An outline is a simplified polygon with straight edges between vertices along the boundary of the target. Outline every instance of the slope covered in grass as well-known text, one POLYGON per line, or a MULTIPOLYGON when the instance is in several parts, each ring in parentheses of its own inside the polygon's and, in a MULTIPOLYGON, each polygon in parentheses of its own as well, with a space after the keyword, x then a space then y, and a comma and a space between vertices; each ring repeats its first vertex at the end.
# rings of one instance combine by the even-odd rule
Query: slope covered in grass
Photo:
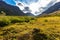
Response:
POLYGON ((0 16, 0 40, 60 40, 60 17, 55 16, 53 17, 41 17, 37 18, 33 17, 25 17, 27 16, 24 17, 20 16, 22 17, 18 16, 20 17, 13 16, 9 17, 11 16, 0 16), (2 26, 3 25, 5 26, 2 26))

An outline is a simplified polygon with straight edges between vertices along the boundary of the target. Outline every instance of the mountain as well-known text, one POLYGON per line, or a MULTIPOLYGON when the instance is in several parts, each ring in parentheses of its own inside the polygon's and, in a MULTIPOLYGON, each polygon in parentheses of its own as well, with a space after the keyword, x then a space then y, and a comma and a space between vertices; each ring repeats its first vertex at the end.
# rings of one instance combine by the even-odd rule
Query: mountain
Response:
POLYGON ((51 16, 49 17, 54 16, 60 16, 60 10, 58 10, 51 13, 47 13, 49 14, 45 13, 37 16, 40 17, 40 16, 43 17, 47 17, 51 16))
POLYGON ((55 3, 60 2, 59 0, 27 0, 29 1, 25 0, 14 0, 15 4, 16 2, 16 6, 17 6, 25 13, 29 13, 28 12, 32 14, 35 16, 37 16, 41 14, 45 11, 50 7, 54 5, 55 3), (28 9, 25 8, 28 7, 28 9), (18 1, 19 1, 19 2, 18 3, 18 1), (26 7, 26 5, 27 5, 27 6, 26 7), (25 11, 24 12, 24 10, 25 10, 25 11), (27 11, 27 12, 26 12, 26 11, 27 11))
MULTIPOLYGON (((0 3, 0 13, 1 11, 6 12, 4 13, 8 16, 35 16, 31 13, 24 13, 20 10, 21 9, 16 6, 13 6, 8 4, 1 0, 0 3)), ((60 2, 57 2, 56 4, 50 7, 45 11, 41 14, 41 15, 44 14, 49 14, 54 12, 58 10, 60 10, 60 2)), ((39 15, 39 16, 40 16, 40 15, 39 15)))
POLYGON ((47 14, 51 13, 55 11, 60 10, 60 2, 57 3, 49 8, 44 12, 42 14, 46 13, 47 14))
POLYGON ((3 1, 0 1, 0 12, 3 11, 7 14, 5 15, 14 16, 21 16, 25 15, 17 6, 13 6, 8 4, 3 1))

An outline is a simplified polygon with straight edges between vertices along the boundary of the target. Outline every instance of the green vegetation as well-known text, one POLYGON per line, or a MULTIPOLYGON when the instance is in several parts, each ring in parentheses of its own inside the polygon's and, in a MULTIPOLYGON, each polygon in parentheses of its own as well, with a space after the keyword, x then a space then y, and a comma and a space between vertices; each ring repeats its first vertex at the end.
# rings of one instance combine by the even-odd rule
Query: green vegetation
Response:
POLYGON ((25 17, 21 16, 0 16, 0 40, 60 40, 60 17, 55 16, 53 17, 41 17, 37 18, 33 17, 29 17, 23 16, 25 17))
MULTIPOLYGON (((31 17, 28 17, 28 16, 12 16, 12 15, 19 15, 20 14, 19 9, 14 9, 18 7, 11 7, 11 6, 8 6, 5 3, 2 3, 3 5, 1 5, 1 7, 0 7, 0 40, 60 40, 60 10, 53 12, 53 13, 46 14, 46 13, 40 16, 35 18, 35 17, 33 17, 31 16, 31 17), (8 16, 8 15, 11 15, 11 16, 8 16), (5 8, 7 6, 7 8, 5 8), (8 10, 7 9, 8 8, 8 10), (6 6, 5 6, 6 5, 6 6)), ((21 14, 25 15, 22 12, 21 14)))
POLYGON ((0 16, 0 40, 60 40, 60 12, 58 11, 52 13, 47 15, 42 15, 41 17, 32 17, 32 16, 31 17, 30 16, 4 16, 5 15, 3 11, 2 12, 0 12, 1 14, 0 15, 3 15, 3 16, 0 16), (3 14, 4 14, 4 15, 3 14))
POLYGON ((30 22, 36 18, 32 17, 21 17, 13 16, 15 17, 11 16, 12 17, 8 16, 1 16, 0 19, 0 27, 2 27, 12 24, 16 23, 20 23, 27 22, 25 23, 30 22))

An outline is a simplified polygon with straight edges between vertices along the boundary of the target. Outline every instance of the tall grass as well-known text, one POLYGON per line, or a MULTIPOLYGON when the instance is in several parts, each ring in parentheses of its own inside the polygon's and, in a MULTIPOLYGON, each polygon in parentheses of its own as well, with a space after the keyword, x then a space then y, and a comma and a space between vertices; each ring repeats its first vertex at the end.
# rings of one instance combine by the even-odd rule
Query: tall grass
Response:
POLYGON ((27 22, 31 22, 31 21, 36 19, 33 17, 25 17, 21 16, 23 17, 17 16, 19 17, 16 16, 12 17, 14 16, 9 17, 11 16, 3 16, 5 17, 1 16, 0 19, 0 25, 1 27, 5 26, 16 23, 20 23, 27 22))

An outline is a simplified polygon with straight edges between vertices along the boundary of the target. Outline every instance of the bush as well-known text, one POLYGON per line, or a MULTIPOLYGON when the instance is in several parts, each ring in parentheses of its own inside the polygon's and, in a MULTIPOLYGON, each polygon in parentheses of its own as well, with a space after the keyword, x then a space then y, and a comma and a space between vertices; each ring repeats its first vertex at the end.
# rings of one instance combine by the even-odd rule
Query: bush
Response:
POLYGON ((4 20, 0 20, 0 27, 2 27, 6 26, 10 24, 10 21, 4 20))
POLYGON ((36 40, 47 40, 47 35, 40 32, 42 31, 39 29, 35 29, 37 28, 34 29, 32 35, 33 33, 33 39, 36 40))
POLYGON ((48 22, 47 18, 46 20, 45 18, 44 22, 48 22))
POLYGON ((17 40, 30 40, 30 34, 24 34, 21 36, 17 37, 17 40))
POLYGON ((11 23, 20 23, 25 22, 29 22, 29 19, 27 18, 13 18, 11 21, 11 23))
POLYGON ((13 19, 12 18, 11 23, 19 23, 24 21, 22 21, 17 19, 13 19))
POLYGON ((27 18, 26 16, 25 21, 26 22, 28 22, 26 23, 33 21, 31 20, 35 20, 35 18, 34 17, 28 18, 30 17, 27 18))
POLYGON ((0 26, 2 27, 6 26, 10 24, 19 23, 26 22, 26 23, 30 22, 36 18, 30 17, 15 17, 17 16, 13 17, 9 17, 8 15, 8 17, 4 16, 6 17, 1 17, 0 20, 0 26))

